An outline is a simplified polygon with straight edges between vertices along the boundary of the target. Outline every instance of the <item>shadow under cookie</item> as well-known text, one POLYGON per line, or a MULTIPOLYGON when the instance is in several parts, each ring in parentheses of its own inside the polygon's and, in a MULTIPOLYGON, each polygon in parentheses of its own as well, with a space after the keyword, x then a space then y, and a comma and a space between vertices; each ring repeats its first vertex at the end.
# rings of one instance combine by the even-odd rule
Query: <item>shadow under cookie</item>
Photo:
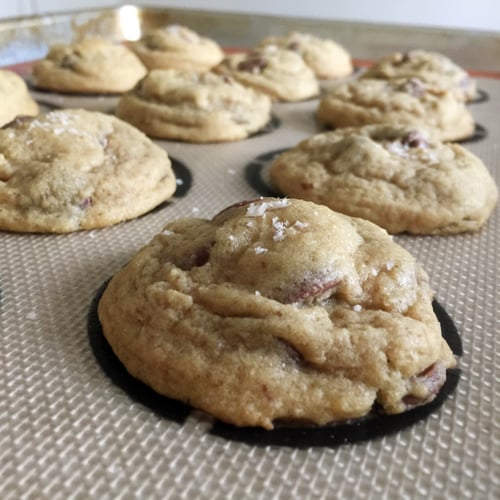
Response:
MULTIPOLYGON (((172 199, 185 197, 192 187, 193 177, 190 169, 181 161, 169 156, 171 162, 171 166, 175 176, 176 182, 176 190, 172 197, 172 199)), ((158 212, 170 205, 172 200, 170 199, 161 203, 147 212, 138 217, 138 218, 153 214, 158 212)))
POLYGON ((98 93, 92 94, 66 93, 47 90, 33 86, 31 82, 27 80, 28 87, 32 96, 38 103, 47 105, 53 108, 82 108, 87 110, 104 112, 105 113, 113 113, 122 94, 102 94, 98 93))
POLYGON ((477 123, 475 123, 474 130, 473 134, 469 137, 457 141, 453 141, 458 143, 463 144, 478 142, 486 138, 488 135, 487 129, 482 125, 477 123))
MULTIPOLYGON (((239 427, 213 419, 213 424, 208 432, 215 436, 255 446, 284 446, 298 448, 325 447, 336 447, 344 444, 362 442, 393 434, 417 423, 439 409, 456 388, 460 378, 460 368, 448 369, 446 381, 432 402, 395 415, 378 414, 376 408, 367 417, 330 425, 320 426, 289 422, 275 422, 275 427, 272 431, 254 427, 239 427)), ((189 416, 193 416, 199 411, 185 404, 159 394, 129 374, 124 366, 113 352, 104 336, 97 314, 97 308, 101 297, 108 284, 107 280, 98 290, 90 306, 87 319, 88 337, 91 348, 99 364, 108 377, 134 400, 149 408, 157 414, 179 424, 184 423, 189 416)), ((442 334, 456 357, 463 354, 461 340, 453 321, 442 306, 434 299, 433 308, 441 326, 442 334)))
POLYGON ((106 288, 108 281, 106 281, 98 291, 91 304, 87 319, 88 339, 93 352, 100 366, 116 385, 125 391, 133 400, 138 402, 149 408, 159 415, 173 421, 179 423, 183 423, 191 412, 191 408, 187 405, 177 401, 160 395, 134 377, 130 376, 123 365, 113 352, 105 338, 97 315, 97 307, 102 294, 106 288))
POLYGON ((281 126, 281 121, 276 115, 272 114, 271 113, 271 117, 269 121, 260 129, 252 134, 249 135, 249 138, 265 135, 271 133, 276 130, 281 126))
POLYGON ((282 149, 276 150, 259 155, 246 166, 244 172, 247 183, 260 195, 266 197, 281 197, 284 195, 273 187, 269 179, 268 170, 274 158, 275 158, 288 149, 284 148, 282 149))
POLYGON ((474 99, 468 101, 468 104, 478 104, 486 102, 490 99, 489 95, 485 90, 481 89, 477 89, 476 95, 474 99))

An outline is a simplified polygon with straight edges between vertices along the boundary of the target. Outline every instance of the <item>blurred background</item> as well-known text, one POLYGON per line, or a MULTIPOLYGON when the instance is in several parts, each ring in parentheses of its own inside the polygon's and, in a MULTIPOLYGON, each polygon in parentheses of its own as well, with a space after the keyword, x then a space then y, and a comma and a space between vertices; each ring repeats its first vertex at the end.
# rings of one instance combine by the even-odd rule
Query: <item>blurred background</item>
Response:
MULTIPOLYGON (((419 0, 415 2, 407 0, 351 0, 347 1, 323 0, 179 0, 139 0, 131 3, 140 6, 192 9, 268 14, 282 16, 329 19, 376 23, 450 28, 500 32, 500 0, 419 0)), ((116 6, 121 3, 111 0, 33 0, 7 1, 3 0, 0 6, 0 18, 14 17, 65 11, 116 6)))

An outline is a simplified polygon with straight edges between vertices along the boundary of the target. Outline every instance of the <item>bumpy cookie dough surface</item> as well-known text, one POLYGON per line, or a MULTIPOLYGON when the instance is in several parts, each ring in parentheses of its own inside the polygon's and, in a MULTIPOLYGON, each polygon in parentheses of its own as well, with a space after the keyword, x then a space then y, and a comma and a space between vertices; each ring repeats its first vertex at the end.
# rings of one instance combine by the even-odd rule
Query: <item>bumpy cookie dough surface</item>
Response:
POLYGON ((149 69, 171 69, 186 70, 207 71, 221 62, 224 57, 224 53, 216 41, 200 35, 194 31, 184 26, 171 24, 165 27, 156 29, 144 34, 140 40, 131 44, 132 49, 149 69))
POLYGON ((247 53, 239 53, 228 55, 224 60, 215 70, 223 74, 228 74, 242 84, 256 89, 267 94, 275 101, 301 101, 317 96, 319 92, 319 84, 313 72, 305 63, 301 56, 293 51, 280 48, 274 45, 269 45, 265 47, 255 49, 247 53))
POLYGON ((292 32, 284 36, 271 36, 264 39, 258 45, 259 48, 271 45, 296 52, 302 57, 305 62, 313 71, 317 78, 324 79, 331 79, 343 77, 350 75, 353 71, 353 67, 351 57, 345 48, 334 41, 329 39, 320 38, 310 34, 296 32, 292 32))
POLYGON ((210 220, 192 218, 172 221, 111 280, 99 303, 98 312, 105 337, 130 373, 161 393, 207 411, 220 419, 238 425, 271 428, 276 420, 324 423, 365 416, 376 404, 383 412, 397 413, 432 399, 446 379, 445 368, 455 366, 455 359, 441 335, 440 326, 432 310, 428 278, 409 253, 393 242, 386 232, 370 222, 341 215, 325 207, 304 201, 270 198, 241 203, 225 210, 210 220))
POLYGON ((408 125, 429 130, 438 140, 449 141, 460 140, 471 136, 474 131, 474 119, 462 100, 458 98, 449 90, 431 85, 416 78, 404 78, 387 80, 364 78, 341 84, 333 88, 321 98, 317 111, 317 118, 321 124, 335 128, 373 124, 408 125))
POLYGON ((165 151, 132 126, 114 117, 100 113, 81 110, 57 110, 33 119, 17 119, 0 130, 0 229, 21 232, 56 232, 61 233, 107 226, 141 215, 169 198, 175 190, 176 184, 170 161, 165 151))
POLYGON ((42 89, 70 93, 122 93, 132 88, 146 73, 146 68, 132 51, 126 47, 101 38, 89 38, 70 44, 58 44, 51 47, 46 57, 35 62, 32 69, 32 79, 35 86, 42 89))
POLYGON ((388 79, 404 77, 415 77, 425 82, 441 87, 448 88, 460 98, 469 101, 474 99, 477 94, 477 88, 475 80, 471 78, 466 71, 443 54, 421 50, 412 50, 405 53, 398 52, 391 54, 377 62, 363 74, 361 78, 375 78, 388 79))
POLYGON ((26 84, 22 78, 14 72, 7 70, 0 70, 0 127, 13 120, 17 116, 23 115, 34 116, 38 114, 39 108, 37 104, 30 95, 26 84))
POLYGON ((218 141, 228 141, 242 139, 262 128, 271 118, 271 101, 268 96, 241 85, 230 77, 216 74, 210 72, 200 73, 194 71, 152 70, 133 90, 122 97, 118 104, 116 112, 119 117, 129 122, 147 134, 154 137, 204 143, 218 141))
POLYGON ((313 136, 276 158, 270 168, 270 180, 283 194, 320 203, 345 214, 365 218, 383 227, 392 233, 407 232, 418 234, 443 234, 477 230, 484 224, 497 202, 498 192, 494 181, 481 160, 458 144, 446 144, 429 140, 422 132, 406 127, 375 125, 359 128, 346 128, 313 136))

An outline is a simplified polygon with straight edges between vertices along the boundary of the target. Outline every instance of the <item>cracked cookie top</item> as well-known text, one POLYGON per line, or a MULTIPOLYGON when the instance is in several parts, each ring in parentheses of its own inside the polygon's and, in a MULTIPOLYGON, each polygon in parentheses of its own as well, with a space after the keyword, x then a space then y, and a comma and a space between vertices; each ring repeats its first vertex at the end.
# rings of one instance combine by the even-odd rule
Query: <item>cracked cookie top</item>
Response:
POLYGON ((152 70, 132 91, 124 95, 119 102, 116 112, 119 117, 134 125, 150 136, 194 142, 208 142, 237 140, 242 139, 264 127, 271 117, 271 100, 267 95, 243 86, 227 75, 220 75, 210 72, 201 73, 193 71, 161 70, 152 70))
POLYGON ((458 98, 468 101, 473 100, 477 94, 477 86, 475 80, 471 78, 467 72, 442 53, 420 50, 411 50, 404 53, 396 52, 385 57, 378 61, 360 76, 363 78, 390 79, 404 77, 409 78, 414 77, 431 84, 450 89, 458 98))
POLYGON ((115 117, 97 112, 70 109, 53 111, 35 118, 19 118, 0 129, 0 229, 24 232, 67 232, 108 226, 141 215, 169 198, 175 190, 176 182, 167 153, 135 128, 115 117))
POLYGON ((275 101, 282 101, 289 102, 305 100, 317 96, 319 92, 319 84, 313 72, 306 64, 299 54, 291 50, 281 48, 275 45, 269 45, 258 48, 246 53, 238 53, 227 55, 224 61, 214 70, 223 74, 228 74, 243 85, 248 86, 267 94, 275 101))
POLYGON ((233 205, 209 220, 192 218, 172 221, 111 280, 100 301, 98 310, 105 337, 128 371, 160 393, 188 403, 234 425, 272 427, 277 420, 322 424, 365 416, 375 409, 395 414, 432 400, 446 379, 446 368, 456 365, 453 356, 443 337, 432 307, 432 295, 427 276, 408 252, 395 243, 385 231, 370 222, 338 214, 326 207, 294 199, 263 198, 233 205))
POLYGON ((353 67, 351 57, 346 49, 331 39, 321 38, 310 34, 298 32, 291 32, 284 36, 273 36, 265 38, 256 46, 260 48, 272 45, 285 49, 291 50, 299 54, 305 62, 313 71, 317 78, 322 79, 331 79, 343 77, 350 75, 353 71, 353 67))
POLYGON ((68 44, 58 44, 51 47, 45 58, 34 62, 32 69, 32 76, 33 84, 38 88, 66 93, 101 93, 105 94, 114 93, 122 93, 132 88, 146 73, 146 69, 136 55, 124 45, 116 44, 108 40, 100 38, 88 38, 80 41, 68 44))
POLYGON ((182 25, 172 24, 164 27, 155 29, 145 33, 140 40, 131 44, 131 48, 149 69, 170 69, 204 71, 211 69, 222 61, 224 54, 218 43, 214 40, 200 35, 194 31, 182 25))
POLYGON ((382 125, 370 125, 359 128, 343 128, 313 136, 277 157, 270 167, 271 183, 285 195, 317 202, 346 214, 371 220, 392 233, 409 232, 416 234, 444 234, 478 230, 487 220, 497 202, 498 191, 494 181, 484 164, 479 158, 458 144, 440 142, 429 137, 425 131, 410 127, 382 125))
POLYGON ((444 87, 439 87, 425 82, 415 77, 386 80, 370 78, 363 78, 343 83, 331 88, 321 99, 317 111, 317 119, 323 125, 334 128, 366 125, 371 124, 406 125, 427 129, 438 139, 444 141, 454 141, 470 137, 474 131, 474 119, 464 102, 456 97, 454 93, 444 87))

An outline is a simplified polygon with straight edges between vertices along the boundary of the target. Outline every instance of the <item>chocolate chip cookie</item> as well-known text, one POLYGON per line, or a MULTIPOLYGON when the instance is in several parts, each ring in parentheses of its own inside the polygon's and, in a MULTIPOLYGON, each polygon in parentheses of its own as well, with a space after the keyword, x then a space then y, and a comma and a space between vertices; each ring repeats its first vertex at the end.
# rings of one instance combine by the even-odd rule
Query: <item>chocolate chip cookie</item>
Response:
POLYGON ((34 118, 18 118, 0 130, 0 229, 21 232, 52 232, 63 233, 85 229, 99 228, 139 216, 166 200, 174 193, 176 185, 168 154, 137 129, 113 116, 81 110, 57 110, 34 118))
POLYGON ((474 131, 474 119, 462 100, 457 98, 454 93, 443 87, 438 87, 412 77, 387 80, 368 78, 359 79, 337 85, 331 89, 321 98, 317 111, 317 119, 323 125, 334 128, 366 125, 371 124, 398 124, 427 129, 438 139, 444 141, 452 141, 464 139, 471 136, 474 131))
POLYGON ((98 312, 105 337, 129 372, 161 394, 186 402, 237 426, 261 426, 270 430, 277 421, 323 424, 362 417, 374 410, 394 414, 431 401, 445 381, 447 368, 455 366, 455 359, 443 337, 431 304, 432 295, 427 276, 408 252, 394 242, 384 230, 367 221, 338 214, 328 208, 301 200, 269 198, 243 202, 229 207, 210 220, 195 218, 173 220, 111 280, 99 303, 98 312))
POLYGON ((161 70, 152 70, 133 90, 122 97, 118 104, 116 111, 117 116, 129 122, 147 134, 154 137, 200 143, 237 140, 245 138, 262 128, 271 118, 271 100, 267 95, 241 85, 229 76, 209 72, 201 73, 193 71, 161 70))
POLYGON ((45 58, 34 62, 32 69, 32 82, 37 88, 65 93, 93 94, 98 93, 106 94, 121 93, 131 89, 146 73, 146 69, 136 55, 124 45, 112 43, 108 40, 96 37, 84 39, 80 41, 68 44, 58 44, 51 47, 45 58))
POLYGON ((26 84, 22 78, 12 71, 0 69, 0 126, 4 125, 12 120, 17 116, 24 115, 34 116, 38 114, 39 108, 37 104, 30 95, 26 84))
POLYGON ((293 51, 280 48, 274 45, 269 45, 265 47, 255 49, 247 53, 237 53, 227 56, 224 60, 215 70, 220 73, 229 75, 242 84, 253 88, 268 95, 275 101, 282 101, 289 102, 305 100, 317 96, 319 92, 319 84, 313 72, 306 64, 301 56, 293 51))
POLYGON ((473 100, 477 94, 477 83, 466 71, 443 54, 431 51, 417 50, 412 50, 404 53, 396 52, 385 57, 378 61, 360 77, 365 78, 390 79, 403 77, 408 78, 413 77, 425 82, 449 89, 460 98, 467 101, 473 100))
POLYGON ((346 128, 313 136, 276 158, 270 168, 270 178, 273 185, 286 195, 320 203, 340 212, 372 221, 392 233, 408 232, 416 234, 446 234, 477 230, 484 224, 496 205, 498 193, 494 180, 481 160, 460 145, 432 140, 421 131, 407 127, 374 125, 360 128, 346 128))
POLYGON ((353 72, 353 67, 351 57, 347 50, 339 44, 331 39, 321 38, 310 34, 298 32, 291 32, 284 36, 271 36, 264 39, 258 44, 258 48, 265 47, 270 45, 294 51, 302 57, 307 66, 311 68, 318 79, 333 79, 348 76, 353 72))
POLYGON ((206 71, 220 63, 224 57, 224 53, 216 41, 200 35, 194 31, 182 25, 172 24, 145 33, 140 40, 131 44, 131 48, 149 69, 174 69, 183 70, 206 71))

